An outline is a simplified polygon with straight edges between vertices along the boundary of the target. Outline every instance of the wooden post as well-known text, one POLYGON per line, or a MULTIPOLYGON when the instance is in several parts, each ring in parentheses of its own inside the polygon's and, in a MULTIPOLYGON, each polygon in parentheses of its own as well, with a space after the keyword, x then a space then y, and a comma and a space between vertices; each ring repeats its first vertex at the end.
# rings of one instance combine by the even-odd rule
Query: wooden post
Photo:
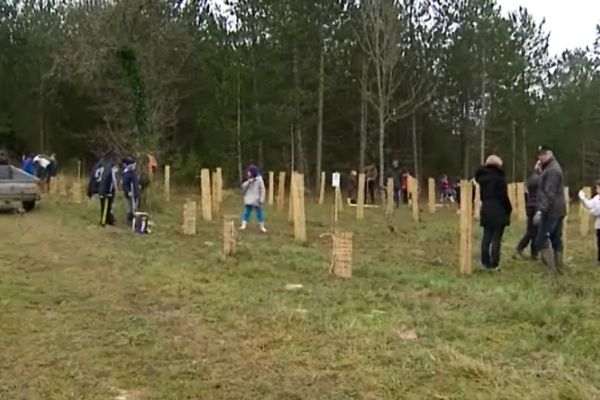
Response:
POLYGON ((329 272, 332 275, 339 278, 349 279, 352 275, 353 238, 352 232, 337 232, 333 234, 331 263, 329 272))
POLYGON ((416 178, 410 177, 409 176, 409 180, 411 181, 410 188, 411 186, 412 208, 412 214, 414 222, 418 223, 420 219, 419 214, 419 183, 416 178))
MULTIPOLYGON (((513 209, 513 210, 517 210, 518 206, 516 199, 517 199, 516 194, 516 187, 515 183, 509 183, 508 186, 508 194, 511 205, 513 209)), ((464 198, 461 193, 461 199, 465 199, 464 198)), ((512 216, 516 215, 513 211, 512 216)))
POLYGON ((302 242, 306 242, 307 238, 306 229, 305 217, 304 196, 304 174, 295 173, 294 176, 294 205, 293 209, 294 217, 294 236, 296 240, 302 242))
POLYGON ((294 171, 291 172, 290 183, 289 205, 288 208, 288 221, 291 223, 295 222, 294 221, 294 209, 295 195, 294 197, 295 189, 296 179, 295 177, 297 173, 294 171))
POLYGON ((223 219, 222 246, 223 244, 223 260, 226 260, 235 255, 237 251, 237 233, 235 227, 235 216, 224 216, 223 219))
POLYGON ((278 211, 282 211, 284 210, 285 202, 285 187, 286 173, 284 172, 279 172, 278 192, 277 201, 277 209, 278 211))
POLYGON ((325 189, 326 179, 326 174, 327 173, 323 172, 321 174, 320 186, 320 190, 318 203, 319 205, 323 205, 324 203, 325 189))
POLYGON ((66 179, 64 175, 60 175, 60 178, 58 179, 59 195, 59 196, 64 197, 68 196, 67 195, 67 183, 66 179))
POLYGON ((220 209, 219 196, 219 179, 218 174, 216 171, 212 172, 212 179, 211 183, 212 189, 211 201, 212 205, 212 212, 215 216, 219 213, 220 209))
POLYGON ((468 180, 461 180, 460 229, 460 237, 459 274, 464 276, 473 274, 472 245, 472 210, 472 201, 468 200, 472 198, 473 185, 468 180))
POLYGON ((268 173, 269 177, 268 198, 268 205, 273 207, 274 203, 274 172, 271 171, 268 173))
POLYGON ((481 217, 481 185, 480 187, 478 182, 474 182, 475 186, 475 204, 473 204, 474 209, 473 212, 473 216, 478 222, 481 217))
POLYGON ((395 206, 394 191, 394 183, 393 178, 388 178, 386 186, 386 199, 387 197, 386 206, 386 212, 389 217, 393 214, 395 206))
POLYGON ((204 221, 212 221, 212 209, 211 192, 210 171, 207 169, 201 169, 201 180, 202 216, 204 221))
POLYGON ((169 165, 165 165, 164 170, 164 192, 165 200, 166 202, 170 202, 170 167, 169 165))
POLYGON ((433 214, 434 213, 436 212, 436 197, 435 182, 434 178, 429 178, 428 181, 428 207, 429 213, 433 214))
POLYGON ((564 219, 563 228, 563 254, 566 260, 566 256, 568 249, 568 236, 569 238, 568 231, 569 222, 570 206, 570 198, 569 187, 564 187, 564 192, 566 204, 566 215, 564 219))
POLYGON ((366 175, 363 173, 359 174, 358 185, 357 201, 356 212, 356 220, 363 220, 364 218, 365 193, 365 183, 366 175))
POLYGON ((197 202, 188 200, 184 203, 183 210, 183 214, 182 231, 183 235, 196 235, 197 219, 197 202))
POLYGON ((516 183, 517 209, 517 215, 519 221, 524 223, 527 221, 526 210, 525 184, 522 182, 516 183))
MULTIPOLYGON (((591 220, 589 211, 582 205, 580 205, 580 233, 583 238, 589 235, 590 227, 590 220, 591 220)), ((591 187, 585 187, 583 190, 587 198, 591 198, 592 191, 591 187)))
POLYGON ((342 202, 340 187, 338 186, 339 187, 335 187, 334 204, 334 222, 337 223, 338 221, 338 215, 340 210, 343 207, 342 202))
POLYGON ((217 186, 218 200, 219 206, 223 201, 223 181, 222 168, 218 167, 217 169, 216 167, 217 181, 217 186))
POLYGON ((77 179, 80 184, 81 184, 82 166, 82 161, 80 160, 78 160, 77 165, 77 179))

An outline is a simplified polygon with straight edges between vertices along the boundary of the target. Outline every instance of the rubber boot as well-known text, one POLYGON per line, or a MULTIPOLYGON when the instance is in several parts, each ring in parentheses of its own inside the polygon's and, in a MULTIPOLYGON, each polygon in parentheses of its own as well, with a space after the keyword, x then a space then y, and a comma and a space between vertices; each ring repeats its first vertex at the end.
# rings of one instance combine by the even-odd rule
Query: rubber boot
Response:
POLYGON ((238 228, 241 230, 246 230, 247 226, 247 221, 242 221, 241 226, 238 228))
POLYGON ((555 252, 554 259, 555 257, 555 264, 556 272, 561 275, 563 274, 564 262, 563 252, 555 252))
POLYGON ((553 250, 551 248, 547 248, 540 251, 541 258, 542 262, 547 268, 550 272, 555 273, 557 272, 556 267, 555 259, 553 250))

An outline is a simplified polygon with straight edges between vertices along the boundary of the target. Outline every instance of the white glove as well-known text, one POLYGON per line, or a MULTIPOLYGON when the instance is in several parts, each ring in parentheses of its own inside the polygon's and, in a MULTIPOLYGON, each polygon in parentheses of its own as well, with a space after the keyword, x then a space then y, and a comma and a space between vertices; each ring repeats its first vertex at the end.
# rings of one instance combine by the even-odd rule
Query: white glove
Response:
POLYGON ((542 217, 542 213, 541 211, 537 211, 535 215, 534 214, 533 222, 535 226, 538 226, 541 222, 542 217))
POLYGON ((586 195, 584 191, 582 190, 580 190, 578 194, 580 200, 584 200, 586 199, 586 195))

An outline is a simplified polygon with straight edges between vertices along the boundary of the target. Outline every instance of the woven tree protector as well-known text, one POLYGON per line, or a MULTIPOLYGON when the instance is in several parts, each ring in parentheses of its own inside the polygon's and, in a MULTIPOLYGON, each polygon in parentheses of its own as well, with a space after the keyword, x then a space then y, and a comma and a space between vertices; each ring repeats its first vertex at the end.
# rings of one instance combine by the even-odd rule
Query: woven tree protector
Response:
POLYGON ((330 268, 329 273, 335 277, 347 279, 352 277, 353 242, 353 232, 345 232, 337 231, 332 236, 332 251, 330 268))
POLYGON ((223 219, 222 243, 223 245, 223 259, 226 260, 232 257, 236 254, 237 250, 237 232, 235 228, 235 216, 224 216, 223 219))
MULTIPOLYGON (((459 257, 459 274, 465 276, 473 274, 473 266, 472 251, 473 245, 472 241, 473 231, 473 221, 472 217, 473 209, 473 203, 470 201, 461 201, 460 207, 460 234, 459 257)), ((468 180, 461 180, 461 195, 462 199, 471 199, 472 195, 473 185, 468 180)))
POLYGON ((394 191, 394 183, 393 178, 388 178, 386 186, 386 213, 389 217, 393 214, 395 206, 394 191))
POLYGON ((184 205, 183 210, 183 214, 182 231, 184 235, 196 235, 197 217, 197 202, 188 200, 184 205))

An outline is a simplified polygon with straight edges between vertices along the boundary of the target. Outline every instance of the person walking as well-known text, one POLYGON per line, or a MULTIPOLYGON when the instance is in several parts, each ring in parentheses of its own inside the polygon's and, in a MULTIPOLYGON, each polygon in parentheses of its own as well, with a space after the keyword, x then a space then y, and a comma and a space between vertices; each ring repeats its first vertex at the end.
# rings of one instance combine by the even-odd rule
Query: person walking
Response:
POLYGON ((265 185, 262 176, 260 175, 258 167, 251 165, 246 169, 246 180, 243 182, 242 187, 244 198, 244 211, 240 228, 240 230, 245 230, 253 210, 254 211, 258 220, 261 232, 267 233, 267 230, 265 226, 265 218, 263 209, 263 205, 265 201, 265 185))
POLYGON ((552 149, 546 146, 538 146, 538 158, 542 169, 537 196, 537 210, 534 216, 534 223, 538 228, 535 246, 539 250, 542 261, 552 272, 562 274, 563 262, 563 224, 566 213, 566 200, 564 194, 564 176, 562 168, 556 159, 552 149))
POLYGON ((541 165, 539 161, 535 165, 532 175, 528 179, 526 183, 527 192, 526 205, 527 229, 524 235, 518 244, 516 250, 515 258, 517 257, 526 258, 524 254, 525 249, 530 245, 530 256, 534 261, 538 256, 538 252, 535 245, 537 234, 537 228, 533 221, 537 208, 537 193, 540 181, 541 165))
POLYGON ((128 225, 131 225, 133 221, 140 204, 140 183, 136 168, 136 161, 132 158, 125 158, 122 162, 122 167, 123 167, 121 175, 123 193, 127 203, 127 214, 126 219, 128 225))
POLYGON ((503 163, 501 159, 496 155, 492 155, 487 158, 484 166, 480 167, 475 174, 475 180, 480 186, 481 211, 480 220, 480 224, 483 228, 484 232, 481 244, 481 262, 483 270, 496 271, 500 270, 501 247, 503 235, 506 227, 510 225, 510 218, 512 211, 512 207, 508 195, 507 183, 504 170, 502 169, 503 163))
POLYGON ((112 211, 112 207, 116 192, 116 177, 115 158, 112 152, 107 152, 103 158, 97 162, 92 171, 88 186, 88 198, 97 195, 100 200, 100 226, 115 225, 115 219, 112 211))
POLYGON ((388 172, 387 177, 393 179, 393 191, 394 201, 397 208, 400 203, 400 192, 402 184, 402 170, 400 167, 398 160, 394 160, 390 169, 388 172))

